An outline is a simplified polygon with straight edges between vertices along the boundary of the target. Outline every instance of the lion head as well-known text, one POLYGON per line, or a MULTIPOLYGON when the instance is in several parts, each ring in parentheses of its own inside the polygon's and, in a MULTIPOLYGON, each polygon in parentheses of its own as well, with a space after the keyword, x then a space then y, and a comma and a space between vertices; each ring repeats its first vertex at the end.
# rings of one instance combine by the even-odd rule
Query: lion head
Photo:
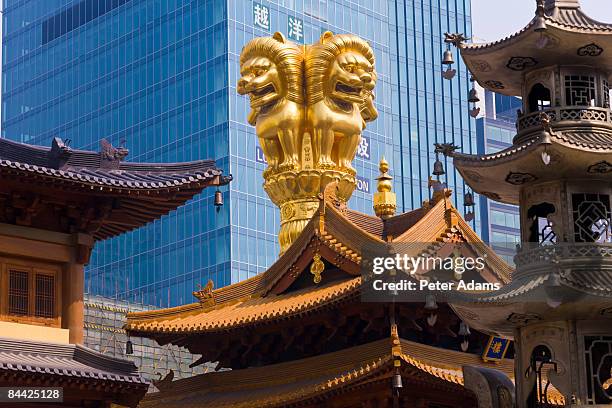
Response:
POLYGON ((299 104, 303 104, 302 77, 303 79, 302 69, 303 53, 302 48, 291 42, 286 40, 281 33, 277 32, 271 37, 255 38, 247 43, 243 48, 240 59, 241 77, 237 85, 237 90, 241 95, 249 94, 252 109, 258 112, 275 104, 278 100, 285 98, 299 104))
POLYGON ((364 99, 368 97, 367 93, 372 91, 377 77, 374 66, 374 52, 368 43, 355 35, 347 34, 335 35, 328 31, 323 34, 318 44, 309 47, 305 61, 308 104, 314 104, 326 98, 331 98, 340 106, 352 107, 352 103, 364 104, 364 99))

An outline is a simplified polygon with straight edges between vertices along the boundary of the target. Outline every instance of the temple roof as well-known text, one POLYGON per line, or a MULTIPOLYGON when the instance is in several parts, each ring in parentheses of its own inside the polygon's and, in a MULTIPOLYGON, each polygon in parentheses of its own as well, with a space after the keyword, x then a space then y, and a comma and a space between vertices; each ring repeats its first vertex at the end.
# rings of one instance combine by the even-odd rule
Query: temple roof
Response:
MULTIPOLYGON (((388 237, 390 243, 442 243, 458 236, 461 241, 482 245, 481 240, 446 199, 442 199, 430 207, 423 208, 385 220, 384 226, 378 226, 372 217, 335 207, 333 199, 322 199, 318 214, 310 221, 296 240, 267 271, 250 279, 212 291, 207 297, 199 302, 174 308, 128 314, 126 329, 134 334, 157 338, 164 335, 176 336, 180 333, 208 333, 234 329, 265 322, 298 317, 358 297, 360 293, 361 280, 360 273, 361 251, 369 245, 385 245, 383 231, 392 229, 398 236, 388 237), (307 269, 317 251, 325 261, 343 271, 344 279, 326 281, 324 271, 322 283, 291 291, 286 291, 304 273, 310 273, 307 269)), ((487 251, 486 281, 509 282, 512 268, 483 244, 487 251)), ((429 250, 436 250, 436 245, 427 244, 429 250)))
POLYGON ((338 351, 300 360, 260 367, 205 374, 177 381, 164 386, 160 393, 150 394, 139 405, 144 408, 181 406, 186 407, 249 407, 253 406, 284 407, 314 399, 324 400, 333 393, 348 392, 355 388, 378 380, 389 381, 389 376, 394 368, 394 361, 399 359, 404 385, 415 383, 423 390, 430 386, 455 398, 460 395, 470 399, 471 393, 462 387, 463 383, 462 365, 483 366, 499 369, 510 376, 514 375, 512 361, 506 360, 499 364, 483 362, 478 356, 464 353, 446 350, 405 340, 388 338, 338 351))
POLYGON ((107 387, 107 392, 116 394, 114 400, 118 403, 124 403, 128 401, 138 401, 147 391, 149 384, 139 375, 136 367, 132 361, 116 359, 79 345, 46 343, 0 338, 0 384, 22 384, 19 379, 26 377, 28 386, 34 386, 38 385, 66 387, 65 394, 69 386, 89 390, 96 390, 101 386, 107 387))
MULTIPOLYGON (((0 138, 0 177, 7 189, 0 188, 0 194, 16 194, 22 197, 30 197, 31 202, 22 205, 36 205, 40 207, 30 213, 41 213, 41 220, 27 220, 31 225, 46 229, 53 229, 63 232, 74 232, 68 225, 54 225, 50 216, 43 220, 45 202, 51 204, 56 208, 66 206, 74 207, 77 202, 82 202, 76 207, 98 214, 88 224, 77 228, 92 234, 96 239, 105 239, 141 226, 167 213, 184 203, 207 186, 228 184, 232 176, 224 176, 213 160, 207 160, 179 163, 145 163, 123 162, 128 150, 121 148, 116 148, 103 140, 101 152, 70 149, 60 138, 55 138, 51 147, 32 146, 0 138), (38 199, 32 198, 38 194, 38 199)), ((73 223, 87 221, 87 215, 75 214, 67 217, 74 219, 73 223)), ((18 214, 15 220, 0 218, 0 222, 23 224, 18 214)))
POLYGON ((525 73, 547 66, 557 65, 560 60, 565 65, 591 65, 595 67, 606 67, 612 65, 612 53, 606 51, 612 49, 612 24, 599 22, 584 14, 577 0, 543 0, 535 17, 521 30, 503 39, 488 43, 460 43, 461 55, 475 78, 483 87, 499 93, 514 96, 521 95, 521 88, 525 73), (539 33, 534 30, 544 21, 545 29, 539 33))

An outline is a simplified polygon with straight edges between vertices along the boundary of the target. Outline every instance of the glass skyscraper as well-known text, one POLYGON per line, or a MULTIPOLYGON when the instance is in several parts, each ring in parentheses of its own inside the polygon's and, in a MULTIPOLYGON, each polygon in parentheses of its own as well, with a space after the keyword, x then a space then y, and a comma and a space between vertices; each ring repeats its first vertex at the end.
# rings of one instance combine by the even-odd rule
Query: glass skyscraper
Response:
MULTIPOLYGON (((367 126, 355 163, 360 180, 349 206, 370 213, 378 160, 384 155, 391 164, 400 212, 419 207, 428 196, 427 180, 434 160, 433 142, 451 141, 468 153, 477 152, 475 121, 469 117, 467 99, 470 84, 464 64, 456 64, 457 76, 451 81, 442 80, 440 63, 444 32, 459 32, 471 35, 470 0, 4 0, 2 136, 29 143, 48 145, 54 136, 70 139, 72 148, 96 149, 101 138, 130 149, 128 160, 169 162, 212 158, 234 181, 222 189, 226 204, 217 211, 212 203, 214 190, 207 190, 185 206, 147 227, 98 244, 86 273, 86 292, 159 306, 169 306, 190 302, 196 285, 212 279, 218 287, 256 275, 275 261, 278 251, 279 212, 263 192, 261 174, 266 165, 253 128, 246 123, 248 99, 236 93, 235 86, 239 76, 239 52, 251 38, 279 31, 296 43, 314 43, 325 30, 354 33, 369 41, 375 51, 378 75, 376 103, 380 118, 367 126)), ((448 161, 446 181, 455 192, 456 205, 462 209, 464 187, 448 161)), ((478 213, 474 227, 480 229, 478 213)))
MULTIPOLYGON (((478 154, 490 154, 512 146, 512 140, 516 133, 516 124, 517 110, 522 107, 522 99, 484 91, 485 104, 484 115, 477 119, 478 154)), ((516 252, 516 244, 520 243, 520 223, 518 207, 492 201, 483 196, 480 196, 482 231, 481 235, 484 241, 490 244, 496 252, 508 262, 513 264, 513 257, 516 252)))

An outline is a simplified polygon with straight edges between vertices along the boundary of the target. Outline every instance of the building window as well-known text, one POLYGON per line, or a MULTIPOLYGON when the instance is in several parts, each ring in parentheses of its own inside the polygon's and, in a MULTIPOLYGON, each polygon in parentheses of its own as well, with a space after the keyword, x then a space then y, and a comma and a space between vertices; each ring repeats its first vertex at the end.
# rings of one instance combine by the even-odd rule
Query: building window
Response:
POLYGON ((8 294, 8 314, 14 316, 20 316, 27 320, 34 318, 52 319, 57 317, 56 310, 58 300, 57 282, 56 273, 49 271, 39 271, 28 268, 23 268, 8 266, 8 287, 2 290, 0 294, 1 299, 4 294, 8 294))
POLYGON ((609 83, 608 81, 604 79, 603 82, 603 107, 606 108, 610 108, 610 92, 609 83))
POLYGON ((596 90, 594 77, 582 75, 569 75, 565 77, 566 105, 575 106, 595 106, 596 90))
POLYGON ((35 316, 40 317, 50 318, 54 317, 55 305, 55 282, 54 276, 43 274, 36 274, 35 293, 35 316))
POLYGON ((15 315, 27 315, 29 310, 29 273, 23 271, 9 270, 9 286, 8 291, 9 309, 9 313, 15 315))

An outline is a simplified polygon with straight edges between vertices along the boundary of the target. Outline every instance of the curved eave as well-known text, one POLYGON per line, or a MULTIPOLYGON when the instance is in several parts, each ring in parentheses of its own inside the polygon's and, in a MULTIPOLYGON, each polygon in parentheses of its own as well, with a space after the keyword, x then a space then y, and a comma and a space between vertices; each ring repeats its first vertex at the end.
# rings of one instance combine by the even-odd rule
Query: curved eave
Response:
MULTIPOLYGON (((546 17, 546 30, 542 33, 533 31, 537 19, 533 19, 522 30, 501 40, 489 43, 464 43, 460 45, 461 56, 478 83, 485 88, 495 92, 511 96, 521 96, 525 73, 548 66, 558 65, 561 60, 564 65, 591 65, 599 68, 612 66, 612 26, 600 23, 583 26, 580 22, 586 17, 566 17, 561 22, 558 18, 546 17), (579 55, 579 49, 594 43, 602 50, 599 55, 579 55), (548 36, 547 45, 540 49, 537 44, 543 36, 548 36), (524 64, 514 58, 530 58, 524 64), (576 19, 576 24, 570 23, 576 19)), ((575 11, 583 16, 581 12, 575 11)))
POLYGON ((485 155, 469 155, 458 153, 452 153, 454 165, 468 184, 477 192, 493 200, 515 205, 518 204, 520 190, 523 186, 537 182, 553 181, 561 178, 570 179, 587 179, 595 177, 612 179, 612 172, 604 173, 595 173, 591 170, 593 165, 609 159, 612 152, 612 146, 595 146, 587 147, 559 133, 551 137, 552 144, 546 147, 547 152, 551 155, 551 163, 547 166, 543 163, 541 155, 545 148, 542 143, 542 135, 517 146, 513 146, 497 153, 485 155))
POLYGON ((574 271, 568 276, 560 276, 559 286, 555 286, 555 292, 550 292, 552 274, 545 273, 519 277, 498 291, 480 294, 463 293, 450 305, 454 312, 475 329, 486 334, 512 338, 515 328, 534 322, 572 319, 594 319, 601 318, 601 311, 608 306, 612 293, 610 286, 612 275, 610 271, 593 268, 582 271, 574 271), (564 293, 568 302, 555 306, 549 304, 549 293, 564 293), (582 308, 575 308, 576 302, 580 302, 582 308))

